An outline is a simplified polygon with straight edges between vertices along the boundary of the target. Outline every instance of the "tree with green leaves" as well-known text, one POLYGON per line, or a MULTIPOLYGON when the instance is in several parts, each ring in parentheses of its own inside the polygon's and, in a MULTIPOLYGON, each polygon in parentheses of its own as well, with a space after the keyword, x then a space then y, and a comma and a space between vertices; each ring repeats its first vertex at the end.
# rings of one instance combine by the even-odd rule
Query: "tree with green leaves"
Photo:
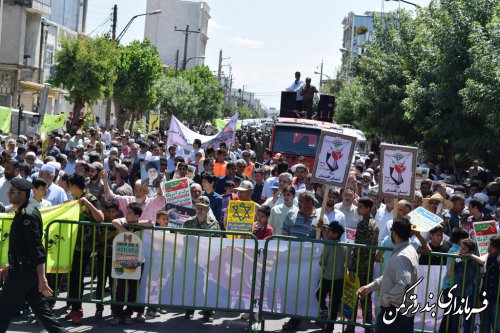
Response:
POLYGON ((406 89, 408 97, 404 99, 405 117, 413 123, 414 127, 422 135, 422 144, 429 158, 443 160, 451 164, 457 159, 465 161, 475 158, 488 159, 488 151, 497 153, 494 157, 498 158, 498 116, 494 120, 488 113, 498 113, 498 102, 495 106, 488 103, 498 101, 498 97, 491 97, 491 92, 484 91, 485 95, 474 95, 479 87, 498 92, 498 74, 496 80, 496 87, 490 86, 496 79, 484 79, 498 72, 498 44, 495 52, 494 48, 488 48, 495 53, 483 58, 479 48, 488 46, 494 37, 487 34, 489 25, 498 21, 498 0, 442 0, 430 2, 430 6, 420 13, 416 30, 417 34, 412 44, 414 53, 419 60, 417 73, 406 89), (483 101, 494 109, 477 107, 483 101))
MULTIPOLYGON (((196 110, 197 114, 196 118, 198 125, 208 120, 212 120, 221 117, 222 113, 222 105, 224 96, 223 89, 221 84, 207 66, 197 66, 189 70, 178 71, 178 77, 187 80, 194 90, 197 102, 196 110)), ((167 72, 167 76, 175 77, 175 71, 171 69, 167 72)))
POLYGON ((375 28, 377 32, 373 42, 367 45, 365 54, 355 59, 351 59, 355 77, 351 85, 344 85, 337 100, 336 120, 349 123, 361 128, 369 135, 378 135, 383 137, 388 141, 403 144, 412 144, 418 140, 418 136, 409 121, 405 119, 402 104, 403 99, 406 98, 406 85, 410 82, 412 74, 415 70, 413 58, 409 47, 415 35, 415 29, 413 19, 408 12, 399 10, 384 17, 375 17, 375 28))
POLYGON ((117 77, 116 71, 119 53, 115 43, 107 36, 92 38, 84 35, 80 35, 75 39, 63 39, 60 50, 56 53, 56 60, 54 66, 54 72, 49 81, 53 86, 60 86, 69 92, 68 100, 73 104, 73 114, 72 127, 76 126, 79 120, 81 111, 84 107, 86 103, 90 104, 100 99, 108 98, 113 93, 113 87, 117 77))
POLYGON ((134 41, 126 46, 121 46, 120 60, 117 72, 118 76, 115 85, 115 91, 114 98, 118 101, 117 120, 117 127, 121 132, 124 126, 125 120, 131 118, 130 125, 132 128, 135 117, 139 117, 146 114, 156 106, 158 98, 157 87, 156 81, 160 78, 162 71, 162 67, 156 47, 152 45, 148 39, 141 41, 134 41))
POLYGON ((189 123, 193 121, 193 119, 197 119, 198 98, 193 88, 187 80, 183 78, 177 78, 164 75, 157 81, 158 99, 161 119, 165 120, 170 116, 175 115, 180 121, 189 123))

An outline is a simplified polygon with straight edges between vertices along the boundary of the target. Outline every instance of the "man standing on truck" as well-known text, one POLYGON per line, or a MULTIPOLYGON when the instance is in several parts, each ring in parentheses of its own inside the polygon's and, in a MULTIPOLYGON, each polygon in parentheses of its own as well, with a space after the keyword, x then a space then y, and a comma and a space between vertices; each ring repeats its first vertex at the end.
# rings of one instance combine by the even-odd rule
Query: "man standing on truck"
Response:
POLYGON ((307 77, 305 81, 305 85, 303 85, 301 89, 300 94, 303 98, 303 106, 301 111, 306 111, 306 116, 304 116, 308 119, 312 119, 313 100, 315 95, 319 93, 318 89, 315 86, 311 85, 311 78, 307 77))
POLYGON ((292 92, 290 91, 296 92, 296 110, 302 111, 303 105, 303 97, 301 94, 301 89, 304 84, 304 82, 300 80, 301 73, 297 71, 296 73, 295 71, 295 80, 291 86, 286 89, 286 91, 292 92))

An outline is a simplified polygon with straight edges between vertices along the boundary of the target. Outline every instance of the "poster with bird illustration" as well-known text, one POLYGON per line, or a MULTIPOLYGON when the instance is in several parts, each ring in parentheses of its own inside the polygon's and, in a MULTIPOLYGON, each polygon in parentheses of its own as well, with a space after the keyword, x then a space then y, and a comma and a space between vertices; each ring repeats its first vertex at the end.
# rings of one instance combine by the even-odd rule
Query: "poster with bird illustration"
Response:
POLYGON ((412 200, 414 196, 417 148, 413 147, 393 145, 384 143, 380 145, 381 169, 379 185, 379 195, 396 197, 400 199, 407 199, 412 200))
POLYGON ((349 169, 352 159, 353 153, 356 143, 356 138, 346 135, 331 131, 322 131, 319 142, 319 146, 317 151, 313 173, 313 182, 321 183, 335 186, 344 187, 347 181, 349 169))

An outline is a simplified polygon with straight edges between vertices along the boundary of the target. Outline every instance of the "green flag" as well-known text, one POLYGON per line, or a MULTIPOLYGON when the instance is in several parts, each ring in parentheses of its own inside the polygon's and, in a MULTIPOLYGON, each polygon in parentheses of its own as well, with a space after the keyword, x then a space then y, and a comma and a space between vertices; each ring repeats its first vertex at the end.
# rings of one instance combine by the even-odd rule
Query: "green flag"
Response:
POLYGON ((10 108, 4 107, 0 107, 0 129, 3 133, 7 133, 10 132, 12 111, 10 108))
POLYGON ((45 115, 44 118, 43 123, 40 128, 41 133, 42 132, 50 132, 58 129, 63 127, 65 123, 66 117, 67 117, 65 113, 61 113, 63 114, 55 115, 45 115))
MULTIPOLYGON (((78 225, 61 222, 62 223, 49 223, 56 220, 59 221, 79 221, 80 205, 76 200, 51 207, 40 209, 44 227, 44 233, 48 232, 48 237, 49 243, 46 247, 47 251, 46 268, 48 273, 68 273, 71 269, 74 249, 77 237, 78 225), (50 224, 49 230, 46 230, 50 224)), ((0 213, 0 265, 2 266, 8 262, 8 247, 9 235, 14 213, 0 213)), ((43 240, 45 244, 45 236, 43 240)))
MULTIPOLYGON (((222 119, 215 119, 215 125, 218 131, 220 132, 223 128, 229 121, 230 120, 222 119)), ((241 127, 240 123, 237 123, 236 128, 236 130, 240 130, 241 128, 241 127)))

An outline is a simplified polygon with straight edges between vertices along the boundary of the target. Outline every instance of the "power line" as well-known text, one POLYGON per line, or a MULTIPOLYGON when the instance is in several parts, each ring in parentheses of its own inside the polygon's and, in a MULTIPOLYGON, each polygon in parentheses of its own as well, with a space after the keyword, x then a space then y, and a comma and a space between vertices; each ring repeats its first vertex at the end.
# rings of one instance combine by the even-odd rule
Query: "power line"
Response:
POLYGON ((104 26, 110 21, 111 21, 112 17, 112 15, 109 15, 105 21, 100 25, 96 27, 93 31, 88 34, 91 35, 99 29, 100 29, 104 26))

